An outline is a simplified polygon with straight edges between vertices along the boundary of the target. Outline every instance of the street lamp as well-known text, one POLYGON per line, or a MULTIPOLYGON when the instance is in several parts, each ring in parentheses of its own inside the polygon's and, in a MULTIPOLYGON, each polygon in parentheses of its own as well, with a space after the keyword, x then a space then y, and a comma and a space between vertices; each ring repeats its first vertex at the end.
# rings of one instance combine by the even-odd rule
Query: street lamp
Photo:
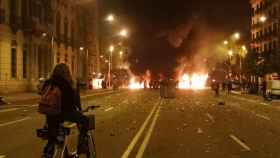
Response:
POLYGON ((121 51, 119 53, 121 57, 123 55, 123 51, 121 51))
POLYGON ((111 76, 112 62, 112 56, 114 49, 115 49, 113 45, 112 44, 109 48, 110 53, 109 58, 109 63, 108 61, 109 66, 108 71, 108 79, 109 81, 108 80, 109 86, 110 89, 111 85, 111 76))
POLYGON ((115 18, 113 14, 109 14, 106 19, 106 21, 111 22, 115 21, 115 18))
POLYGON ((238 32, 234 34, 234 38, 237 40, 241 39, 240 38, 240 32, 239 34, 238 32))
POLYGON ((267 17, 263 15, 259 18, 259 20, 262 24, 263 23, 267 21, 267 17))
POLYGON ((233 56, 233 52, 234 51, 230 50, 229 49, 228 54, 231 58, 233 56))
POLYGON ((244 45, 241 47, 243 51, 247 51, 247 49, 245 45, 244 45))
POLYGON ((226 40, 222 43, 224 43, 224 45, 228 45, 230 43, 226 40))
POLYGON ((114 46, 112 44, 109 48, 111 54, 114 50, 114 46))
POLYGON ((123 37, 127 37, 128 33, 126 29, 122 29, 119 34, 119 35, 123 37))

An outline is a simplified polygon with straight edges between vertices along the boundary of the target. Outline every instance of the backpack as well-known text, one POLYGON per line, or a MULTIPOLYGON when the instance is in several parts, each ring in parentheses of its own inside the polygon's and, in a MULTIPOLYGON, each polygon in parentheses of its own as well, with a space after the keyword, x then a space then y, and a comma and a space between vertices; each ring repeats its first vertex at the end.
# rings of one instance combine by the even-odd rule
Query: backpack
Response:
POLYGON ((57 115, 61 113, 61 90, 56 86, 50 84, 45 87, 42 93, 41 98, 39 102, 39 105, 38 112, 42 114, 49 115, 57 115))

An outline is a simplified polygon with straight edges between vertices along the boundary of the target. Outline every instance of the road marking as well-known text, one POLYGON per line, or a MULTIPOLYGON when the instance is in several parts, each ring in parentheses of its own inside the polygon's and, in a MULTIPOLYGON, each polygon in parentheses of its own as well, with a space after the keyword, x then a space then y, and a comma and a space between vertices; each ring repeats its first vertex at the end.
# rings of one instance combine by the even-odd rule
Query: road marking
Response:
POLYGON ((81 98, 85 98, 95 96, 106 94, 116 93, 113 91, 109 91, 107 92, 103 92, 92 94, 85 95, 81 96, 81 98))
POLYGON ((155 115, 154 116, 153 120, 147 133, 142 144, 141 145, 136 156, 136 158, 142 158, 146 148, 153 132, 156 122, 159 116, 159 114, 161 107, 158 107, 158 108, 155 115))
POLYGON ((105 113, 106 112, 110 111, 114 109, 115 108, 111 107, 107 109, 105 109, 105 113))
POLYGON ((269 121, 272 120, 268 117, 263 115, 257 114, 254 114, 258 117, 269 121))
POLYGON ((251 151, 250 147, 249 147, 238 138, 235 136, 231 134, 230 137, 232 139, 238 144, 242 147, 247 151, 251 151))
POLYGON ((257 113, 253 111, 251 111, 247 109, 241 107, 239 106, 241 105, 232 103, 231 105, 232 105, 236 108, 240 110, 242 110, 246 112, 250 113, 257 117, 264 119, 268 121, 271 121, 271 118, 268 117, 257 113))
POLYGON ((203 132, 204 131, 200 128, 198 128, 197 131, 198 134, 202 134, 203 132))
POLYGON ((135 136, 122 156, 121 158, 128 158, 129 156, 129 155, 133 149, 139 139, 142 134, 148 123, 155 111, 157 107, 157 106, 158 105, 154 106, 152 110, 142 125, 140 129, 135 136))
POLYGON ((259 104, 267 106, 270 104, 266 103, 263 102, 259 104))
MULTIPOLYGON (((0 113, 2 113, 14 111, 18 110, 20 108, 12 108, 8 109, 0 110, 0 113)), ((1 157, 0 156, 0 158, 1 158, 1 157)))
POLYGON ((213 122, 215 122, 214 118, 211 114, 207 113, 206 112, 206 116, 213 122))
POLYGON ((18 120, 13 121, 0 124, 0 127, 11 125, 17 123, 22 122, 26 120, 31 119, 31 117, 25 117, 25 118, 18 120))

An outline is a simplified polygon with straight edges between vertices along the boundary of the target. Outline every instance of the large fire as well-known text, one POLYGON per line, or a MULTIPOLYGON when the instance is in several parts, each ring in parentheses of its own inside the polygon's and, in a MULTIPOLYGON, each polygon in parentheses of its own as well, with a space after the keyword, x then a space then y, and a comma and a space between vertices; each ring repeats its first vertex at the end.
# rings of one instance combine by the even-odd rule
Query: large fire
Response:
POLYGON ((144 83, 137 82, 134 77, 130 79, 130 82, 128 88, 131 89, 143 89, 144 87, 144 83))
POLYGON ((178 88, 183 89, 196 89, 194 90, 204 89, 206 88, 206 84, 208 77, 208 75, 206 74, 193 74, 191 75, 187 74, 183 74, 179 79, 179 81, 178 88))

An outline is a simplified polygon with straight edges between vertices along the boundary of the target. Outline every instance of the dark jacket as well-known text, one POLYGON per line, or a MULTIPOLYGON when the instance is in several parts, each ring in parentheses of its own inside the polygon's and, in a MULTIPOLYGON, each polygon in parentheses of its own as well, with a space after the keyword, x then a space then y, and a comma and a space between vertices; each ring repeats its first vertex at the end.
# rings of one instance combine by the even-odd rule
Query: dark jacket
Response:
POLYGON ((81 110, 80 97, 80 95, 72 87, 68 81, 63 78, 59 76, 55 76, 46 81, 45 86, 44 84, 43 90, 47 85, 51 85, 50 84, 58 87, 61 91, 61 102, 62 106, 61 108, 62 114, 74 112, 73 111, 81 110))

